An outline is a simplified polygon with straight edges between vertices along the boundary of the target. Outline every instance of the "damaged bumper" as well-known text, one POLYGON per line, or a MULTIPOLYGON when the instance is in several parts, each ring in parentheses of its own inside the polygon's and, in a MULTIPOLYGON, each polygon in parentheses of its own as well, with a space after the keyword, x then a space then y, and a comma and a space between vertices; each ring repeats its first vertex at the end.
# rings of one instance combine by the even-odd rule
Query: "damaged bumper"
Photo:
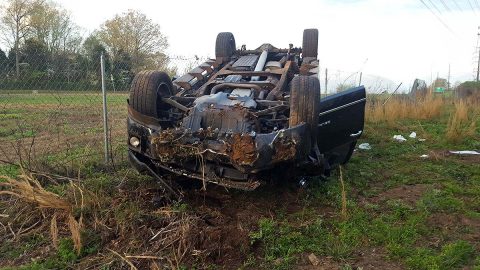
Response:
POLYGON ((152 119, 147 119, 130 111, 128 119, 129 142, 133 136, 138 139, 140 143, 135 146, 129 143, 129 152, 130 160, 137 168, 144 168, 144 163, 150 163, 156 167, 176 174, 211 182, 225 186, 248 190, 254 189, 261 184, 257 174, 272 167, 276 164, 283 162, 294 162, 304 160, 310 144, 307 134, 307 128, 305 124, 301 124, 292 128, 276 131, 266 134, 221 132, 217 130, 207 129, 200 129, 196 131, 185 129, 163 129, 152 119))

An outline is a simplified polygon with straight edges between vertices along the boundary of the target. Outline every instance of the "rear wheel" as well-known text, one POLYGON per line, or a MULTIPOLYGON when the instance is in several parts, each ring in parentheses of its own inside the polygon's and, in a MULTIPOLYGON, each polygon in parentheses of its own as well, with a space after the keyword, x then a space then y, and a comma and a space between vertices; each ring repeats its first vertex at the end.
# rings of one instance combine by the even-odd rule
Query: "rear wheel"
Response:
POLYGON ((290 85, 290 111, 289 126, 292 127, 302 123, 306 123, 312 137, 312 141, 316 141, 319 115, 320 95, 320 84, 318 78, 310 76, 298 76, 293 78, 290 85))
POLYGON ((305 29, 303 33, 302 55, 303 58, 312 58, 316 59, 318 55, 318 29, 305 29))
POLYGON ((215 48, 215 52, 216 58, 222 62, 224 62, 228 61, 232 57, 234 53, 236 48, 235 39, 233 34, 229 32, 222 32, 217 35, 215 48))
POLYGON ((162 98, 171 96, 173 94, 172 90, 173 88, 171 80, 166 73, 158 71, 142 71, 135 76, 130 89, 130 96, 129 101, 131 106, 137 111, 145 115, 158 118, 164 115, 167 109, 168 111, 169 105, 162 102, 162 98))

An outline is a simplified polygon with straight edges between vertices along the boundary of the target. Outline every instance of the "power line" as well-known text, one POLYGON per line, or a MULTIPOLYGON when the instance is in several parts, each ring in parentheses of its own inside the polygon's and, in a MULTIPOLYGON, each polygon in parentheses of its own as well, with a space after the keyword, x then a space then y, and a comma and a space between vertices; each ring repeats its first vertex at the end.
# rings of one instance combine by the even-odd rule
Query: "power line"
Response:
POLYGON ((439 8, 434 4, 432 0, 428 0, 432 6, 436 9, 439 14, 441 14, 443 13, 439 10, 441 9, 437 9, 439 8))
POLYGON ((465 12, 464 11, 460 6, 456 0, 452 0, 459 11, 460 10, 461 12, 465 12))
MULTIPOLYGON (((425 7, 427 7, 427 8, 438 20, 450 33, 457 37, 459 37, 458 36, 437 14, 426 4, 424 0, 420 0, 425 7)), ((430 0, 429 0, 430 2, 432 1, 430 0)), ((438 8, 437 9, 438 11, 438 8)))
POLYGON ((480 5, 478 1, 479 0, 474 0, 475 3, 477 8, 480 10, 480 5))
POLYGON ((444 0, 440 0, 444 7, 447 11, 451 11, 451 10, 446 4, 444 0))
POLYGON ((467 0, 469 5, 473 12, 474 10, 475 14, 476 12, 470 0, 467 0))

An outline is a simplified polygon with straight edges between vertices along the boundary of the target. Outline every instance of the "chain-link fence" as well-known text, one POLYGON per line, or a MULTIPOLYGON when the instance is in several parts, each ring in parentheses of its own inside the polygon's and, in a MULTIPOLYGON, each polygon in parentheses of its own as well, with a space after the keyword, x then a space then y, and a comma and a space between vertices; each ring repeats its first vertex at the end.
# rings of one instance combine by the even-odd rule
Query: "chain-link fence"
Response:
MULTIPOLYGON (((104 125, 101 64, 102 51, 94 51, 90 56, 75 52, 49 53, 42 51, 29 51, 25 49, 18 57, 11 52, 0 61, 0 159, 13 163, 37 161, 39 158, 60 163, 67 163, 82 157, 92 156, 102 161, 104 154, 104 125)), ((128 90, 134 75, 134 70, 130 61, 126 58, 111 60, 107 55, 104 59, 104 80, 108 118, 108 149, 110 153, 109 157, 113 162, 125 160, 126 146, 125 139, 128 90)), ((383 78, 367 75, 360 72, 351 72, 332 69, 323 69, 319 76, 322 86, 322 93, 329 94, 338 92, 359 84, 366 84, 371 93, 378 93, 392 88, 392 82, 383 78)), ((202 61, 200 57, 164 56, 177 68, 177 72, 183 74, 202 61)))
MULTIPOLYGON (((36 161, 40 159, 54 161, 58 164, 70 162, 81 157, 93 156, 103 157, 104 142, 103 135, 104 128, 103 117, 102 92, 100 56, 90 59, 81 59, 67 54, 61 60, 41 59, 40 54, 31 54, 37 57, 30 59, 24 58, 16 63, 12 61, 3 65, 0 70, 0 156, 3 161, 15 163, 36 161)), ((119 64, 113 65, 107 60, 105 64, 105 85, 107 102, 110 149, 111 157, 120 160, 124 160, 125 125, 126 107, 129 85, 134 74, 128 66, 119 64)))

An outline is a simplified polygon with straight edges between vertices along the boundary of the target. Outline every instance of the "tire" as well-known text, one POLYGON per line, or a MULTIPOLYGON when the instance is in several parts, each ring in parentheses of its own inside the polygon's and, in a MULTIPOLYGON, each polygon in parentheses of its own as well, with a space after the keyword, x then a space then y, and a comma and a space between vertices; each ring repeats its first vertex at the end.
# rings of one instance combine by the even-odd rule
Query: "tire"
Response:
POLYGON ((309 131, 312 136, 313 141, 315 141, 317 137, 318 122, 319 116, 320 94, 320 83, 318 78, 309 76, 295 76, 290 84, 290 111, 289 126, 293 127, 302 123, 306 123, 309 131))
POLYGON ((167 73, 156 71, 140 71, 134 78, 130 90, 130 98, 129 96, 130 105, 137 111, 145 115, 157 118, 159 118, 165 114, 165 110, 169 109, 169 105, 162 102, 161 97, 170 97, 173 93, 173 87, 172 82, 167 73))
POLYGON ((236 49, 235 39, 233 34, 229 32, 222 32, 217 35, 215 48, 215 52, 216 58, 222 60, 222 62, 225 60, 229 60, 232 56, 234 53, 236 49))
POLYGON ((314 58, 316 59, 318 55, 318 29, 305 29, 303 33, 302 55, 303 58, 310 57, 314 58))

